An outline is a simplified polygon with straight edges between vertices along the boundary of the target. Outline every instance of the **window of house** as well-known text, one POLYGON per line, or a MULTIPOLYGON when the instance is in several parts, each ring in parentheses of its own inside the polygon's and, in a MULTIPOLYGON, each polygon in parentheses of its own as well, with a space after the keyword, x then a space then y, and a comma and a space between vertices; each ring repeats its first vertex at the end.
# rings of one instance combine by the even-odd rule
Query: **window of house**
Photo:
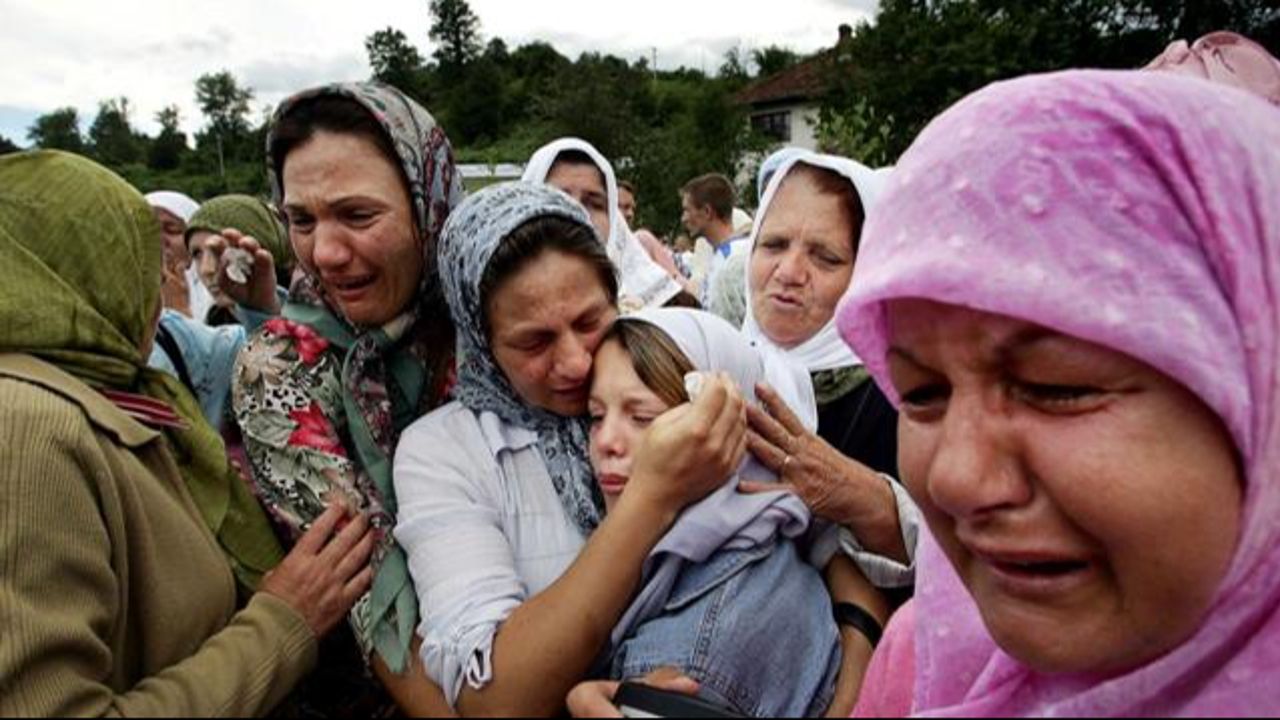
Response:
POLYGON ((791 111, 779 111, 755 115, 751 119, 752 125, 755 130, 765 136, 780 142, 790 142, 792 138, 791 129, 791 111))

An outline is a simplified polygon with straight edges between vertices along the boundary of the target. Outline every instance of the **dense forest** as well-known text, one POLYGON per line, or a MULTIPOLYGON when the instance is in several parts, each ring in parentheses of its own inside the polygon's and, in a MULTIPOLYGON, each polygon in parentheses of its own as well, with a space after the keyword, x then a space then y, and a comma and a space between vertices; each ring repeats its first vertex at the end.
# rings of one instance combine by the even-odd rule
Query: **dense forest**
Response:
MULTIPOLYGON (((560 135, 584 136, 617 161, 621 175, 639 186, 642 224, 668 231, 679 217, 678 187, 690 177, 713 170, 739 176, 770 142, 753 133, 733 95, 756 80, 807 59, 784 47, 729 52, 714 75, 691 69, 657 70, 646 62, 593 53, 570 59, 548 43, 536 42, 512 48, 500 38, 486 39, 479 19, 464 0, 428 0, 420 28, 386 28, 365 39, 372 76, 402 88, 435 113, 452 139, 461 163, 523 162, 536 147, 560 135), (427 39, 425 55, 410 36, 427 39)), ((990 82, 1022 74, 1071 67, 1137 67, 1145 64, 1174 39, 1193 39, 1211 30, 1230 29, 1257 39, 1275 54, 1280 47, 1280 9, 1273 0, 882 0, 875 20, 859 24, 849 41, 825 54, 829 90, 821 106, 819 136, 825 147, 876 164, 891 164, 930 119, 962 96, 990 82)), ((193 87, 204 124, 193 139, 182 133, 176 105, 158 112, 160 131, 154 138, 134 128, 128 98, 105 98, 86 130, 75 108, 62 108, 37 118, 26 138, 32 146, 64 149, 91 155, 144 189, 174 188, 204 199, 225 192, 265 192, 263 148, 267 118, 252 116, 253 90, 224 69, 201 76, 193 87)), ((18 150, 14 142, 0 136, 0 153, 18 150)))

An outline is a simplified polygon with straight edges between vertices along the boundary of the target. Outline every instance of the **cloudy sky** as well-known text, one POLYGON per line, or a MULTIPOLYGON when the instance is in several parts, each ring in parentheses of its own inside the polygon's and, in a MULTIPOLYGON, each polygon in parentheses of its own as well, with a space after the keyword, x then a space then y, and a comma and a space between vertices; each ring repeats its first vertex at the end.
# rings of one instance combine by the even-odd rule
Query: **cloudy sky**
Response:
MULTIPOLYGON (((255 112, 261 112, 292 91, 325 81, 362 79, 368 76, 363 40, 375 31, 391 25, 404 31, 425 55, 429 53, 427 0, 0 0, 0 134, 25 146, 27 129, 37 114, 68 105, 78 108, 86 131, 100 100, 124 95, 131 100, 135 125, 154 135, 156 111, 169 104, 179 104, 188 133, 204 124, 194 102, 194 81, 205 73, 227 68, 256 92, 255 112)), ((534 39, 547 40, 572 58, 584 51, 608 52, 634 59, 657 51, 659 67, 717 68, 725 51, 736 46, 748 49, 777 43, 805 53, 834 44, 839 24, 872 16, 879 0, 623 0, 470 0, 485 39, 501 37, 512 47, 534 39)))

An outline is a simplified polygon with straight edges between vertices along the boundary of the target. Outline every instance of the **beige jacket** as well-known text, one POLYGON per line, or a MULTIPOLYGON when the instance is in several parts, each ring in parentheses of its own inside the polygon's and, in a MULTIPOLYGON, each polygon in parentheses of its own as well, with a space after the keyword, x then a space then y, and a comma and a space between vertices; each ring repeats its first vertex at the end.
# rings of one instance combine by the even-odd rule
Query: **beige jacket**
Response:
POLYGON ((317 642, 300 616, 276 598, 260 593, 238 612, 235 582, 215 540, 202 522, 162 436, 131 419, 81 381, 28 355, 0 355, 0 716, 66 716, 254 716, 269 712, 315 664, 317 642))

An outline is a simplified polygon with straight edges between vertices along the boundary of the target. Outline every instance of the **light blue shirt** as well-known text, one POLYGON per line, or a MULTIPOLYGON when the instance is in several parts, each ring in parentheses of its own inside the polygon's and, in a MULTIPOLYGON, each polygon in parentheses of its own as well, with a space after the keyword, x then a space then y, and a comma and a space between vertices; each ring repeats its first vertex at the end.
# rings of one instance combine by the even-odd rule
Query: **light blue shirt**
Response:
MULTIPOLYGON (((167 308, 161 315, 160 325, 174 340, 181 354, 192 384, 191 390, 200 404, 204 417, 218 432, 223 429, 227 405, 230 395, 234 365, 237 357, 247 338, 245 327, 237 326, 210 327, 167 308)), ((166 372, 181 379, 177 366, 158 341, 153 349, 148 363, 150 367, 166 372)))

